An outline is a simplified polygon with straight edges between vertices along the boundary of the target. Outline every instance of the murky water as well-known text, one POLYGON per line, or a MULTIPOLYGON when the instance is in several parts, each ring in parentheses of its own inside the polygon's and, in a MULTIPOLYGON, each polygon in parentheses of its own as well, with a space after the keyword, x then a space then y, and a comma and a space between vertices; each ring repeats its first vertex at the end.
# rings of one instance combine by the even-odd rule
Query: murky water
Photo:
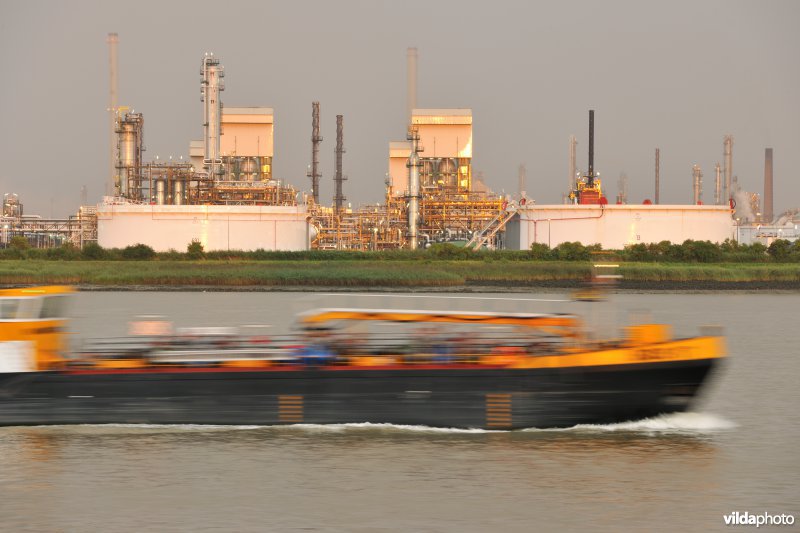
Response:
POLYGON ((559 293, 485 294, 478 301, 441 294, 434 298, 340 295, 329 297, 296 293, 80 293, 75 300, 75 343, 86 337, 124 335, 127 320, 136 315, 165 315, 179 326, 260 325, 277 332, 289 327, 293 313, 315 305, 533 311, 580 311, 605 328, 648 310, 654 320, 674 324, 677 334, 693 334, 701 324, 723 324, 727 331, 731 357, 694 412, 627 424, 513 432, 460 431, 371 425, 270 427, 174 426, 107 426, 0 428, 0 529, 12 531, 400 531, 697 530, 725 530, 723 515, 736 511, 800 514, 800 400, 797 316, 800 294, 623 294, 615 297, 616 306, 573 307, 559 293))

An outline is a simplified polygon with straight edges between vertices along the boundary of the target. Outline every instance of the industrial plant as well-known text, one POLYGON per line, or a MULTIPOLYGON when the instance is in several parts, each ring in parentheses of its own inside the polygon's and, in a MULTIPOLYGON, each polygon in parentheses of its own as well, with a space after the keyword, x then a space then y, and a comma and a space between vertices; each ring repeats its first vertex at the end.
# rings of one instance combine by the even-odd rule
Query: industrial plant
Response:
POLYGON ((771 238, 797 239, 798 210, 773 216, 772 148, 766 148, 763 208, 758 194, 743 192, 733 171, 733 136, 723 137, 723 164, 716 164, 713 202, 703 202, 703 170, 697 165, 691 167, 692 205, 664 205, 660 203, 660 148, 655 149, 654 200, 632 205, 627 198, 627 177, 621 175, 616 200, 610 204, 594 162, 594 110, 589 110, 588 167, 584 173, 576 169, 577 136, 569 136, 567 181, 562 204, 540 205, 525 190, 525 168, 520 166, 519 189, 515 195, 495 194, 473 171, 473 113, 471 109, 429 109, 417 107, 417 49, 407 50, 407 128, 394 140, 387 139, 387 167, 384 202, 352 208, 345 202, 345 116, 336 115, 334 197, 331 206, 321 202, 319 161, 321 104, 311 102, 310 163, 305 187, 276 178, 273 174, 276 117, 272 107, 223 106, 224 68, 219 58, 207 52, 200 63, 203 140, 187 140, 189 157, 166 161, 145 159, 145 116, 117 103, 117 34, 108 34, 110 70, 109 133, 111 140, 109 187, 113 192, 97 205, 84 205, 68 220, 48 220, 24 215, 21 200, 11 193, 4 196, 1 242, 7 244, 13 236, 22 235, 37 247, 58 246, 68 242, 80 247, 90 241, 111 249, 143 243, 158 251, 183 250, 194 240, 208 250, 371 250, 424 248, 435 242, 449 242, 474 248, 529 249, 535 242, 553 247, 564 242, 600 243, 605 249, 619 249, 631 244, 692 239, 719 242, 735 237, 748 243, 771 238))

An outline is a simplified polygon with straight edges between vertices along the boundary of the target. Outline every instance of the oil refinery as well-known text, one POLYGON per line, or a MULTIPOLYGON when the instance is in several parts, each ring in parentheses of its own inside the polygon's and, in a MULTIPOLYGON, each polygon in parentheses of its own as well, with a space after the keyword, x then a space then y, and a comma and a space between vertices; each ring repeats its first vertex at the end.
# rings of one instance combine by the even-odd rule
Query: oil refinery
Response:
POLYGON ((589 110, 588 169, 580 173, 576 166, 576 136, 570 136, 567 185, 562 204, 540 205, 524 189, 524 167, 520 169, 520 188, 515 195, 495 193, 473 173, 473 114, 471 109, 429 109, 416 107, 417 50, 408 49, 407 131, 398 131, 399 140, 387 140, 387 167, 384 202, 352 208, 346 205, 344 163, 344 116, 336 115, 334 197, 331 206, 319 201, 320 102, 311 102, 311 159, 307 176, 311 187, 301 187, 273 176, 274 144, 276 120, 272 107, 223 106, 224 68, 217 56, 205 53, 200 64, 203 140, 188 140, 188 159, 145 160, 145 115, 116 104, 116 34, 110 34, 110 132, 112 150, 109 182, 113 193, 96 205, 84 205, 68 220, 45 220, 24 215, 20 199, 11 193, 4 197, 2 243, 7 244, 12 236, 23 235, 35 246, 44 247, 92 242, 111 249, 143 243, 157 251, 184 250, 191 241, 201 242, 205 250, 368 250, 424 248, 435 242, 449 242, 476 248, 528 249, 534 242, 554 247, 566 241, 601 245, 605 249, 619 249, 631 244, 667 241, 739 239, 747 243, 772 238, 797 239, 798 211, 772 216, 772 149, 765 151, 764 208, 758 195, 742 191, 732 171, 733 136, 723 138, 723 165, 716 164, 713 203, 703 204, 702 169, 694 164, 691 175, 692 205, 660 204, 660 150, 655 148, 655 201, 635 204, 627 202, 627 177, 621 178, 616 203, 609 203, 599 174, 594 167, 594 110, 589 110))

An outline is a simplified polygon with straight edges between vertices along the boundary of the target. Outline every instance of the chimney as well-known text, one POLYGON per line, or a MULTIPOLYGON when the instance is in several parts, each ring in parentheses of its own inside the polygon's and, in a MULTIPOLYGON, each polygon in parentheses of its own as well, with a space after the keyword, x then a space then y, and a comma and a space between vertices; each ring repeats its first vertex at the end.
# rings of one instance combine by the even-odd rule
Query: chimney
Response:
POLYGON ((407 48, 407 121, 409 125, 411 124, 412 114, 417 105, 417 58, 418 56, 416 47, 407 48))
POLYGON ((774 217, 773 202, 773 148, 765 148, 764 191, 763 215, 762 220, 766 223, 771 223, 774 217))

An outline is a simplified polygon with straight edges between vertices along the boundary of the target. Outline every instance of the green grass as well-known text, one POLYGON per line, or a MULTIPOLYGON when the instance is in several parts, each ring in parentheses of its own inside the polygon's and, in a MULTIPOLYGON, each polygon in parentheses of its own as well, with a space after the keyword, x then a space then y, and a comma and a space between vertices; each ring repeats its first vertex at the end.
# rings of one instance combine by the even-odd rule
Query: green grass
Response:
MULTIPOLYGON (((55 261, 27 259, 0 261, 0 284, 9 285, 34 284, 62 284, 112 286, 207 286, 230 287, 259 286, 289 287, 293 286, 384 287, 454 287, 472 284, 502 285, 511 287, 519 285, 559 282, 575 283, 589 278, 591 274, 590 264, 585 262, 559 262, 460 260, 454 261, 425 259, 414 261, 369 260, 241 261, 210 260, 188 261, 55 261)), ((625 281, 654 283, 663 282, 761 282, 800 283, 800 264, 730 264, 626 263, 619 269, 625 281)))

